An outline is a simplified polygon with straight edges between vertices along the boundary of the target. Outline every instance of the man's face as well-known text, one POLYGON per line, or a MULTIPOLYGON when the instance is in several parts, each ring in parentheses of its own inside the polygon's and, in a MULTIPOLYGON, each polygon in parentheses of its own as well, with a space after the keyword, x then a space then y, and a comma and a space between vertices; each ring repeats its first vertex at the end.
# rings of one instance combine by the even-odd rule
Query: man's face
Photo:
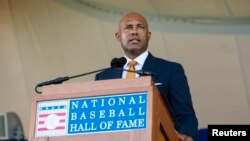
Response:
POLYGON ((132 13, 127 15, 122 18, 119 24, 119 29, 116 35, 117 40, 121 43, 122 48, 124 49, 125 53, 128 57, 136 57, 142 53, 147 50, 148 46, 148 41, 150 40, 151 34, 148 30, 148 26, 146 20, 140 15, 136 13, 132 13))

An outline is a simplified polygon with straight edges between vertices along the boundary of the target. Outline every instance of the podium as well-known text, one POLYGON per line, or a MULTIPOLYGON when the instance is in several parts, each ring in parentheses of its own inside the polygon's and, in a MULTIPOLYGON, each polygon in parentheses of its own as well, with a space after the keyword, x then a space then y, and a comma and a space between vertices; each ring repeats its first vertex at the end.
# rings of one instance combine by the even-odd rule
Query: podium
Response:
POLYGON ((111 141, 179 141, 179 138, 174 128, 174 125, 169 112, 162 99, 157 88, 149 75, 145 77, 143 77, 128 79, 115 79, 75 83, 66 83, 58 85, 51 85, 43 87, 42 91, 43 91, 42 95, 35 95, 32 99, 29 135, 29 141, 111 141))

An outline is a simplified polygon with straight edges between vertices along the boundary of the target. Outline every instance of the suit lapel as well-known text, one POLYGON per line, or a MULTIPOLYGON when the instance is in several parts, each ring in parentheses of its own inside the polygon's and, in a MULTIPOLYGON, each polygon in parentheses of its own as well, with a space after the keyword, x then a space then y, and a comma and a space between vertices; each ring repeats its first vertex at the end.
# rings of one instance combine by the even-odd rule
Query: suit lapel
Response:
MULTIPOLYGON (((151 72, 156 73, 156 71, 155 71, 157 66, 156 63, 157 65, 157 60, 150 52, 148 56, 149 57, 147 57, 143 66, 142 70, 151 72)), ((153 78, 154 80, 155 82, 157 78, 153 78)))
POLYGON ((148 57, 147 57, 143 66, 142 70, 147 71, 153 71, 155 67, 155 64, 156 60, 154 56, 150 53, 149 53, 148 57))

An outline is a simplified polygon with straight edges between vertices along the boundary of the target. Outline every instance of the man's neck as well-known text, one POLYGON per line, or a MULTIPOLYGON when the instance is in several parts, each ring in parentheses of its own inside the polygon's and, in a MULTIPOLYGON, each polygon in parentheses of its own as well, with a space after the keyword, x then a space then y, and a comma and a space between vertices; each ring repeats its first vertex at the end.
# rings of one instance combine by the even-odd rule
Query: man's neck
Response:
POLYGON ((147 51, 146 49, 145 51, 138 54, 134 53, 134 54, 129 53, 125 53, 125 56, 132 60, 133 60, 147 51))

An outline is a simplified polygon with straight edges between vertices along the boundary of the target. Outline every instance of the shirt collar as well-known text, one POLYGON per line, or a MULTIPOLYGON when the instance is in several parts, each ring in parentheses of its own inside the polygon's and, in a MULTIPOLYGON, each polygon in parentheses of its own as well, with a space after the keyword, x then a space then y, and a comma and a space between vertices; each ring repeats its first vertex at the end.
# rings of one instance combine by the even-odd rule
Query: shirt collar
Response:
MULTIPOLYGON (((149 53, 147 49, 146 51, 134 59, 137 63, 138 65, 143 66, 146 59, 149 53)), ((127 60, 127 64, 126 62, 125 66, 128 66, 128 63, 132 60, 125 55, 124 56, 127 60)))

